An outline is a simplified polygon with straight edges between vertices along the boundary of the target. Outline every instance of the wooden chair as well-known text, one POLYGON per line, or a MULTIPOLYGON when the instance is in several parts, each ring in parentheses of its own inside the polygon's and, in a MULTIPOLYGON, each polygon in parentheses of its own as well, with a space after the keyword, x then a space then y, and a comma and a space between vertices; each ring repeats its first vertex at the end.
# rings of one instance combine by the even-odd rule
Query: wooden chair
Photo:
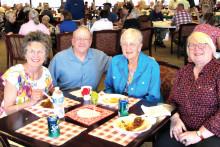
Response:
POLYGON ((147 22, 149 19, 149 15, 142 15, 140 16, 139 16, 138 20, 139 18, 139 22, 147 22))
POLYGON ((56 34, 57 49, 57 52, 59 52, 63 50, 68 49, 71 45, 72 47, 72 42, 73 32, 65 32, 67 33, 62 33, 56 34))
POLYGON ((167 100, 170 94, 172 86, 174 82, 176 73, 179 68, 179 67, 172 65, 169 64, 165 62, 161 61, 157 61, 160 67, 160 71, 161 85, 161 94, 165 103, 166 99, 167 100))
POLYGON ((187 37, 190 36, 190 35, 193 31, 197 24, 193 23, 189 23, 187 24, 181 24, 180 27, 178 34, 178 38, 176 38, 174 37, 174 33, 172 33, 171 42, 171 54, 173 51, 173 42, 178 45, 177 55, 179 59, 180 57, 180 47, 183 47, 183 43, 182 39, 183 37, 187 37))
POLYGON ((11 66, 13 66, 13 60, 15 60, 17 65, 17 61, 26 61, 25 60, 23 56, 23 49, 22 45, 24 36, 22 35, 17 34, 13 34, 11 35, 6 35, 6 39, 8 40, 9 49, 9 53, 10 57, 11 66))
POLYGON ((108 55, 108 56, 112 56, 117 55, 121 53, 120 44, 120 40, 121 30, 103 30, 99 31, 94 31, 93 34, 92 48, 94 48, 102 51, 108 55))
POLYGON ((143 29, 153 27, 153 23, 149 21, 145 22, 139 22, 140 24, 140 28, 143 29))
MULTIPOLYGON (((4 96, 4 87, 2 83, 4 81, 0 78, 0 105, 2 103, 4 96)), ((0 72, 0 77, 4 74, 4 72, 0 72)))
POLYGON ((146 29, 142 29, 140 30, 142 34, 143 38, 143 45, 142 50, 149 50, 149 55, 152 56, 152 48, 151 50, 152 46, 152 42, 153 34, 153 29, 151 28, 144 28, 146 29))
POLYGON ((6 48, 7 62, 7 70, 9 67, 9 46, 8 41, 6 35, 4 31, 4 29, 2 29, 1 32, 2 37, 4 40, 6 48))

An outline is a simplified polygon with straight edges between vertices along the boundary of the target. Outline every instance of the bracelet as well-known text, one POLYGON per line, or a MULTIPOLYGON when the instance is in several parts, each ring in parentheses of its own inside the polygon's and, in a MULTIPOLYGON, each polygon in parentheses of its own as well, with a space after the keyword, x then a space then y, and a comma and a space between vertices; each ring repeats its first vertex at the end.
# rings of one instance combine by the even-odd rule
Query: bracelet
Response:
POLYGON ((18 111, 18 103, 16 106, 16 110, 18 111))

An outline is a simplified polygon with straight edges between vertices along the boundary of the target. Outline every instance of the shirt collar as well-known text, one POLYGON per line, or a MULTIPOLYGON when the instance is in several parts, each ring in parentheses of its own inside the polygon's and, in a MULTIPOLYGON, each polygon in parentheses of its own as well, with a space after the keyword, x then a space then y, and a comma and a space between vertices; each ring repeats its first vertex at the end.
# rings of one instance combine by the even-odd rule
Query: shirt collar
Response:
MULTIPOLYGON (((76 56, 73 50, 73 47, 71 47, 68 51, 68 59, 71 60, 80 61, 76 56)), ((91 60, 93 56, 93 54, 90 48, 89 47, 84 63, 85 63, 89 60, 91 60)))
POLYGON ((181 11, 185 11, 185 9, 181 9, 177 10, 178 12, 181 11))

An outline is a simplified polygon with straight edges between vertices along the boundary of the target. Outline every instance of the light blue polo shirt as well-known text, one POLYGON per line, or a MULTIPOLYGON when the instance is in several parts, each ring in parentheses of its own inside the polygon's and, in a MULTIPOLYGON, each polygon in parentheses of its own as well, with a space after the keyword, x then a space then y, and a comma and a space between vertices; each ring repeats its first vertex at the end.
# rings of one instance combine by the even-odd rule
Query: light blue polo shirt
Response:
POLYGON ((76 57, 73 51, 73 50, 72 46, 68 49, 58 53, 51 61, 49 66, 49 70, 51 73, 52 78, 54 87, 58 86, 62 90, 67 90, 79 88, 82 86, 92 86, 92 90, 97 90, 100 81, 102 76, 107 70, 110 63, 112 57, 107 56, 104 52, 95 49, 89 48, 88 51, 87 55, 83 63, 76 57))

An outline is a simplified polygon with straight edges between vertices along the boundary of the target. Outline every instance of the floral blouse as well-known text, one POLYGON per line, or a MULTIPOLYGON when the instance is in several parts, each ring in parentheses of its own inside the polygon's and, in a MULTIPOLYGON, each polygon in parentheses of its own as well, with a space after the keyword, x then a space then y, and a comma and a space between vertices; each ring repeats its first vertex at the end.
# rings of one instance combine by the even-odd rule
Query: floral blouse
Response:
MULTIPOLYGON (((43 68, 42 76, 37 80, 33 80, 24 68, 22 64, 17 64, 19 65, 16 65, 7 70, 1 78, 3 79, 3 85, 5 85, 6 81, 6 80, 16 87, 16 88, 18 91, 15 104, 19 104, 23 103, 27 101, 31 98, 32 90, 33 89, 45 89, 46 94, 52 87, 53 87, 51 75, 48 69, 42 66, 43 68)), ((1 105, 2 106, 4 106, 4 100, 1 105)))

